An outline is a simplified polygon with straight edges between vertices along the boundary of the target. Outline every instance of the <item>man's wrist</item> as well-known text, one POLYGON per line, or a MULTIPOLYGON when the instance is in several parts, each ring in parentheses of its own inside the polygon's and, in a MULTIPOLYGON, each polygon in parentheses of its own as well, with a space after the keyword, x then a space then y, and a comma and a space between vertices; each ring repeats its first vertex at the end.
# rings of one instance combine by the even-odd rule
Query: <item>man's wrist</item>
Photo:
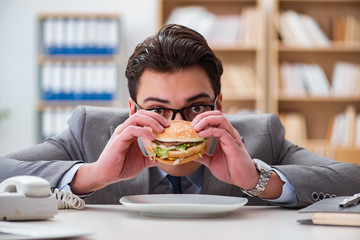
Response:
POLYGON ((96 171, 93 164, 83 164, 78 170, 74 176, 73 180, 69 183, 71 190, 74 194, 87 194, 102 188, 106 186, 104 185, 103 185, 96 181, 96 178, 92 176, 96 176, 96 171))
POLYGON ((284 183, 282 187, 282 192, 279 198, 271 199, 262 198, 264 199, 262 200, 266 200, 273 203, 278 204, 282 206, 294 206, 296 203, 297 199, 296 194, 294 188, 289 181, 285 175, 278 169, 273 167, 273 172, 275 172, 280 178, 284 183))
POLYGON ((258 195, 258 197, 268 199, 276 199, 280 197, 282 193, 282 188, 284 184, 284 183, 275 171, 272 171, 272 174, 265 189, 262 193, 258 195))
POLYGON ((60 180, 57 186, 56 187, 61 190, 71 191, 69 184, 73 179, 76 173, 81 166, 85 164, 83 163, 78 163, 74 165, 73 165, 63 176, 60 180))
MULTIPOLYGON (((277 171, 272 171, 266 186, 264 190, 260 194, 256 195, 261 198, 269 200, 272 199, 277 199, 282 195, 282 191, 284 183, 285 183, 276 172, 277 171)), ((238 186, 244 191, 252 189, 256 186, 259 180, 260 176, 260 174, 254 164, 255 169, 254 169, 257 174, 251 177, 249 175, 249 180, 251 179, 252 184, 247 187, 243 186, 238 186)), ((273 170, 273 168, 270 169, 273 170)))
POLYGON ((257 182, 254 188, 247 190, 242 189, 244 193, 252 197, 257 196, 262 193, 265 189, 272 174, 272 168, 268 165, 262 161, 257 159, 253 159, 253 162, 256 167, 256 168, 259 173, 259 177, 257 182))

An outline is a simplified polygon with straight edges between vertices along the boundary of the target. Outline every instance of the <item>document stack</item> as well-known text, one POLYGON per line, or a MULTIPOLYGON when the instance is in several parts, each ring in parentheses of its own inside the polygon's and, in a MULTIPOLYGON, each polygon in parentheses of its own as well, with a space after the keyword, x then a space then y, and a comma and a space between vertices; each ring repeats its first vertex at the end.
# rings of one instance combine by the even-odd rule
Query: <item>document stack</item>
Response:
POLYGON ((57 100, 112 100, 115 98, 117 86, 117 66, 112 64, 105 64, 96 62, 76 63, 69 62, 65 63, 60 62, 56 62, 53 64, 44 64, 41 69, 41 79, 42 99, 46 101, 57 100))
POLYGON ((45 107, 41 115, 41 136, 40 136, 42 140, 58 134, 65 129, 66 129, 67 125, 67 121, 69 118, 72 112, 72 108, 70 107, 63 108, 59 107, 45 107))
POLYGON ((258 83, 256 78, 255 73, 251 66, 248 64, 223 64, 224 72, 222 78, 222 91, 226 97, 239 95, 243 96, 250 95, 255 95, 259 84, 258 83))
POLYGON ((347 15, 342 15, 334 17, 332 20, 332 28, 334 42, 341 43, 348 45, 352 45, 359 46, 360 44, 360 18, 349 14, 345 14, 347 15))
POLYGON ((311 16, 304 14, 299 14, 298 12, 291 10, 282 12, 280 15, 279 31, 284 44, 287 46, 308 47, 326 47, 330 46, 330 41, 328 37, 319 26, 317 22, 311 16))
POLYGON ((256 46, 262 27, 261 20, 261 15, 257 7, 246 7, 238 14, 217 15, 209 11, 204 7, 200 6, 187 6, 185 7, 178 7, 173 10, 166 22, 167 24, 174 23, 186 26, 198 31, 206 38, 210 45, 215 46, 239 45, 252 46, 256 46))
POLYGON ((43 53, 50 55, 84 54, 87 55, 107 55, 115 54, 118 50, 119 41, 118 37, 119 33, 118 25, 116 19, 102 18, 68 17, 70 18, 57 17, 45 18, 42 23, 43 37, 43 53))
POLYGON ((360 113, 357 113, 355 107, 352 105, 348 105, 345 111, 337 114, 333 117, 332 124, 330 125, 330 129, 331 133, 330 138, 331 143, 335 146, 348 147, 360 147, 360 113))
POLYGON ((284 94, 290 96, 303 97, 307 95, 314 97, 334 97, 338 98, 351 97, 356 97, 360 95, 360 66, 356 64, 345 62, 336 62, 333 69, 333 74, 331 80, 331 85, 323 69, 320 65, 316 64, 294 63, 294 64, 287 62, 282 62, 280 67, 281 75, 281 83, 284 94))
POLYGON ((301 96, 303 97, 307 95, 314 97, 328 97, 331 91, 331 87, 326 75, 323 69, 320 65, 314 64, 297 63, 293 64, 287 62, 283 62, 280 68, 281 72, 281 76, 283 89, 285 94, 289 96, 301 96))

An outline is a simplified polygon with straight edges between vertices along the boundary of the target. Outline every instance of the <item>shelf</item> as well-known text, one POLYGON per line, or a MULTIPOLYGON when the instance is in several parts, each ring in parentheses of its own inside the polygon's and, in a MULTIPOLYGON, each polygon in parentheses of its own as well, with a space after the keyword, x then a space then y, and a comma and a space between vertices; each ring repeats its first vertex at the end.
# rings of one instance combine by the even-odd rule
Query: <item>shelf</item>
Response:
POLYGON ((360 96, 348 97, 314 97, 310 96, 302 97, 295 97, 289 96, 285 94, 280 94, 278 98, 279 101, 296 102, 311 102, 330 103, 337 103, 335 102, 344 103, 342 102, 347 103, 360 102, 360 96))
POLYGON ((252 91, 248 90, 246 90, 248 91, 241 94, 230 94, 228 93, 224 94, 223 101, 257 101, 258 97, 257 91, 255 90, 252 91))
POLYGON ((210 3, 218 3, 220 2, 224 4, 229 3, 255 3, 258 1, 256 0, 166 0, 166 2, 173 3, 185 3, 187 6, 189 3, 193 4, 197 3, 201 4, 210 3))
POLYGON ((356 45, 342 44, 331 44, 331 46, 327 47, 308 48, 304 47, 291 47, 280 44, 279 49, 280 52, 293 52, 310 53, 314 52, 315 53, 338 53, 336 52, 347 53, 360 54, 360 44, 356 45))
POLYGON ((339 0, 341 1, 337 0, 277 0, 282 3, 282 2, 297 3, 328 3, 326 2, 333 3, 355 3, 360 1, 358 0, 339 0))
POLYGON ((55 13, 41 13, 38 15, 38 19, 41 20, 43 20, 49 18, 57 18, 76 19, 82 18, 93 19, 119 19, 119 15, 116 13, 111 14, 111 13, 66 13, 59 13, 53 12, 55 13))
POLYGON ((74 64, 79 63, 84 65, 88 64, 99 63, 103 63, 117 65, 121 64, 122 62, 121 56, 117 55, 113 55, 109 56, 110 55, 58 55, 54 56, 46 55, 41 55, 39 56, 38 57, 38 63, 39 65, 43 65, 47 63, 69 63, 69 62, 74 64))
POLYGON ((119 101, 115 100, 83 100, 75 101, 77 100, 72 101, 68 101, 64 100, 65 101, 39 101, 37 105, 37 109, 38 111, 42 111, 46 109, 47 108, 55 108, 59 109, 68 108, 74 108, 79 105, 97 106, 106 107, 124 107, 119 101))
POLYGON ((219 45, 213 45, 209 44, 213 51, 222 51, 227 52, 225 51, 232 52, 256 52, 259 48, 255 46, 251 46, 233 45, 229 45, 225 46, 219 45))

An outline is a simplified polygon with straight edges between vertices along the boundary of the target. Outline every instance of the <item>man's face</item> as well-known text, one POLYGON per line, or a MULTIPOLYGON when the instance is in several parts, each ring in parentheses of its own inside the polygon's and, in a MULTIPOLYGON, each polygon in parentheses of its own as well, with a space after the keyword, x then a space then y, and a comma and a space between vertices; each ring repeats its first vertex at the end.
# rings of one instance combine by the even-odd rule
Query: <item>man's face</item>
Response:
MULTIPOLYGON (((172 73, 161 73, 148 70, 145 70, 140 79, 137 96, 137 104, 143 109, 147 109, 156 107, 160 107, 177 109, 190 106, 196 104, 213 104, 215 99, 214 93, 211 84, 211 82, 205 71, 201 67, 195 66, 172 73)), ((196 162, 190 162, 185 164, 176 166, 160 165, 159 167, 164 171, 172 175, 179 176, 185 176, 190 174, 200 167, 201 164, 196 162)), ((129 102, 130 115, 135 114, 135 106, 133 101, 131 98, 129 102)), ((221 96, 219 96, 217 107, 217 109, 221 111, 221 96)), ((179 112, 175 117, 176 120, 183 120, 179 112)))

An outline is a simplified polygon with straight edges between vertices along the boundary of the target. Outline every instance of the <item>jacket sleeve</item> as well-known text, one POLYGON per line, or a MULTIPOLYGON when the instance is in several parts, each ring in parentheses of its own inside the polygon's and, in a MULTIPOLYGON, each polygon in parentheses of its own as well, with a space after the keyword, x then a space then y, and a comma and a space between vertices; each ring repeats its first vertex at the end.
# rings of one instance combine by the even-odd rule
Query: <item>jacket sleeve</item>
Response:
POLYGON ((58 135, 47 139, 41 143, 36 145, 16 152, 0 158, 0 182, 10 177, 20 175, 32 175, 39 176, 49 181, 52 188, 56 187, 63 175, 76 163, 83 162, 82 151, 80 142, 77 138, 81 137, 81 130, 79 134, 75 134, 70 130, 74 128, 82 130, 85 119, 85 114, 84 107, 78 107, 74 112, 68 123, 69 125, 74 124, 77 126, 71 126, 58 135))

